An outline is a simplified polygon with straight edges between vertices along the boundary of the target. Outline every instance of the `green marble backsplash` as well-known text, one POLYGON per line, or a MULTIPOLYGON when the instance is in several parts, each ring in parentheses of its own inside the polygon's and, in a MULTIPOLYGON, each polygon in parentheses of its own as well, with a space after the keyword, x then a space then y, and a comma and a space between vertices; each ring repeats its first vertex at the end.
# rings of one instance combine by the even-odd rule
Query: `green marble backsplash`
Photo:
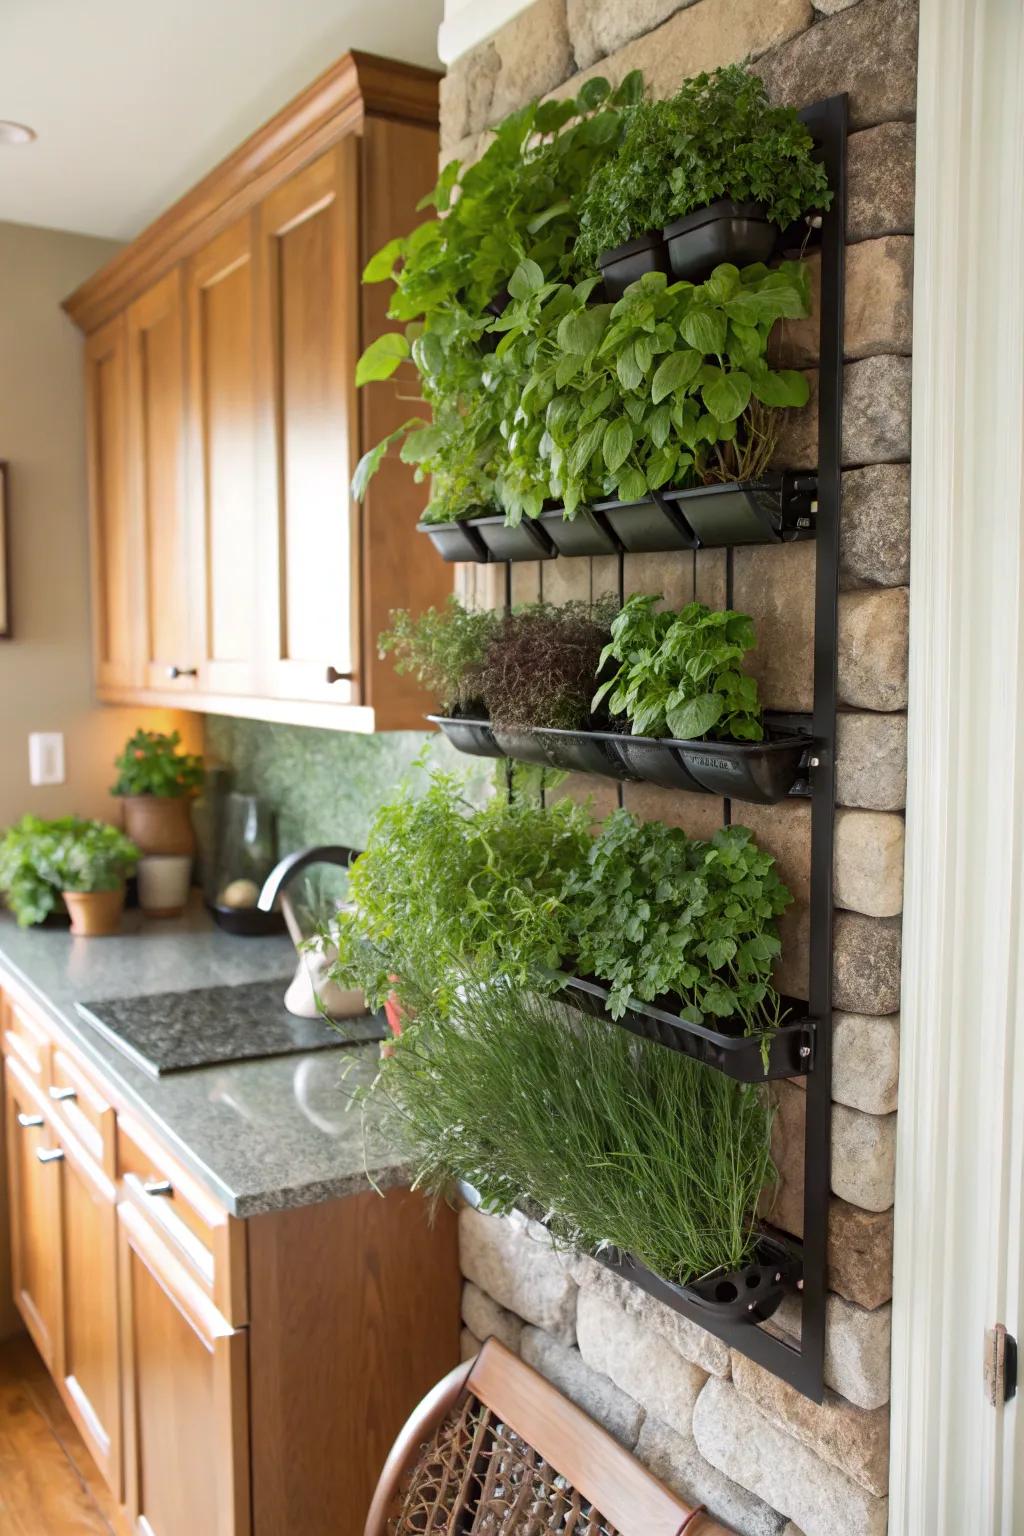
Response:
POLYGON ((362 849, 374 813, 407 776, 412 783, 425 783, 429 767, 438 765, 466 776, 475 796, 493 781, 494 764, 460 755, 437 733, 400 732, 364 735, 207 715, 204 722, 204 750, 208 761, 218 760, 234 769, 233 788, 263 797, 277 812, 279 853, 314 844, 335 843, 362 849), (427 771, 413 767, 425 747, 427 771))

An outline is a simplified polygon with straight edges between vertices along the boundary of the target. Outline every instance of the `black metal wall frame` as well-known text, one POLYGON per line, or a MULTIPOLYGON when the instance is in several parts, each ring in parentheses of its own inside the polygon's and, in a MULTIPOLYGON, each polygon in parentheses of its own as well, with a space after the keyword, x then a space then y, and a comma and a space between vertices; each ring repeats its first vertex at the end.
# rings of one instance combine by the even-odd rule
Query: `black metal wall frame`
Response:
MULTIPOLYGON (((674 1310, 687 1317, 817 1402, 823 1398, 827 1289, 827 1241, 831 1183, 833 863, 835 807, 835 743, 837 700, 837 636, 844 311, 847 97, 841 94, 810 105, 799 114, 813 137, 834 195, 830 210, 822 215, 816 243, 821 263, 819 327, 818 439, 812 729, 815 742, 810 774, 811 826, 809 982, 808 1014, 815 1023, 813 1062, 804 1079, 806 1096, 800 1337, 795 1341, 772 1325, 717 1320, 691 1302, 682 1291, 627 1255, 601 1254, 602 1262, 674 1310)), ((726 548, 727 607, 732 605, 733 549, 726 548)), ((505 605, 511 606, 511 566, 505 563, 505 605)), ((624 558, 618 555, 619 597, 624 600, 624 558)), ((731 803, 724 800, 725 822, 731 821, 731 803)), ((512 765, 508 764, 508 785, 512 793, 512 765)))

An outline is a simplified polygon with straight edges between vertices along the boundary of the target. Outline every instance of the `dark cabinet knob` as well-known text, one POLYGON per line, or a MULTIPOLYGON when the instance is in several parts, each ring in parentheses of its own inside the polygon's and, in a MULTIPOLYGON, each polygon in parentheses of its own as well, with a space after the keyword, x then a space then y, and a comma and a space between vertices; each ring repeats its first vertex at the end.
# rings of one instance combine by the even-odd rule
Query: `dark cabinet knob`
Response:
POLYGON ((331 684, 340 681, 345 680, 348 674, 340 672, 332 665, 328 665, 326 669, 326 683, 331 684))
POLYGON ((196 677, 198 674, 198 669, 194 667, 188 668, 182 668, 175 665, 168 666, 167 673, 169 679, 174 680, 181 678, 196 677))

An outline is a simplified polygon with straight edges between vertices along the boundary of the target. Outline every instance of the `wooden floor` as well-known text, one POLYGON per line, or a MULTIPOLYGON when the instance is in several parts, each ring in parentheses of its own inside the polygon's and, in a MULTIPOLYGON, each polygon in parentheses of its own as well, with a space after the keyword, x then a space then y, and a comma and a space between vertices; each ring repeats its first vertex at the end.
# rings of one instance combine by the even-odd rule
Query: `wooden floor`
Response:
POLYGON ((46 1370, 27 1337, 21 1336, 0 1344, 0 1536, 127 1536, 118 1509, 84 1446, 46 1370))

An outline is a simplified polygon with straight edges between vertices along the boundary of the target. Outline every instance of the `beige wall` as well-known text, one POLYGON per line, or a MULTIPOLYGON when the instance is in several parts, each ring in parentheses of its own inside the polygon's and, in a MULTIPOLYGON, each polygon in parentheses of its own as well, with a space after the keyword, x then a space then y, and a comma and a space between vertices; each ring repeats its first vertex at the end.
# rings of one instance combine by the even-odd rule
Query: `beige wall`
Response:
POLYGON ((89 629, 88 545, 81 335, 60 308, 60 300, 118 249, 112 241, 0 222, 0 458, 9 462, 10 590, 14 639, 0 642, 0 828, 27 810, 46 816, 72 811, 114 818, 118 809, 108 796, 113 755, 135 725, 170 721, 167 712, 100 707, 93 702, 89 629), (61 786, 34 788, 29 785, 27 736, 31 730, 63 730, 65 737, 67 783, 61 786))

